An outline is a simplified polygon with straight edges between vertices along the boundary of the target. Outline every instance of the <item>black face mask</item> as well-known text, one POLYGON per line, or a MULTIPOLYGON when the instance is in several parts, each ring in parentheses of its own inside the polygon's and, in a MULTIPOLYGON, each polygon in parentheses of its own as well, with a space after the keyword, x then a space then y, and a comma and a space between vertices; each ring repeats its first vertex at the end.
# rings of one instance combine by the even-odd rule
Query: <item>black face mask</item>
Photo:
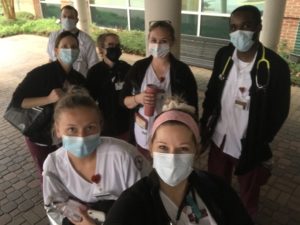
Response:
POLYGON ((118 45, 117 47, 110 47, 106 49, 107 53, 106 52, 106 57, 113 62, 117 62, 119 59, 119 58, 121 55, 122 54, 121 49, 118 45))

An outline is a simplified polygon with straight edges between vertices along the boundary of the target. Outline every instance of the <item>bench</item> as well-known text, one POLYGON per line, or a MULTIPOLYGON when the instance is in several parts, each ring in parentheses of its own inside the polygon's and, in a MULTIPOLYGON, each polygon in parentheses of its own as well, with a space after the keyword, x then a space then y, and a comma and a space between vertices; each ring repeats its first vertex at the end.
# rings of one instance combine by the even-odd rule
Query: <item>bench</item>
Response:
POLYGON ((202 37, 198 37, 186 35, 181 35, 180 59, 189 65, 196 66, 209 69, 212 69, 213 65, 214 58, 218 50, 222 47, 228 45, 229 41, 228 40, 212 38, 202 37))

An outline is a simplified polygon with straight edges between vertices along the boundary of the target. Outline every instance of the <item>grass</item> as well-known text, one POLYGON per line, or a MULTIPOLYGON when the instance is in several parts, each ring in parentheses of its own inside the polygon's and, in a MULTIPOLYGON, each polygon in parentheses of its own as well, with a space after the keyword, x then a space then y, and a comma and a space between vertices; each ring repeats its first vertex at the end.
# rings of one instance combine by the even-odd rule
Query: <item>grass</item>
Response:
MULTIPOLYGON (((35 20, 33 15, 29 13, 25 12, 20 12, 16 14, 17 20, 8 20, 1 16, 0 17, 0 37, 4 37, 19 34, 35 34, 44 36, 48 36, 50 32, 60 29, 60 25, 56 23, 56 18, 44 19, 39 19, 35 20)), ((145 33, 141 31, 116 30, 108 29, 101 29, 93 24, 90 28, 92 38, 95 40, 99 34, 109 31, 117 33, 120 37, 123 49, 126 53, 141 55, 145 55, 145 33)), ((289 51, 285 42, 280 44, 279 51, 280 55, 288 62, 291 70, 291 78, 292 84, 300 86, 300 63, 294 63, 289 60, 290 51, 289 51)))

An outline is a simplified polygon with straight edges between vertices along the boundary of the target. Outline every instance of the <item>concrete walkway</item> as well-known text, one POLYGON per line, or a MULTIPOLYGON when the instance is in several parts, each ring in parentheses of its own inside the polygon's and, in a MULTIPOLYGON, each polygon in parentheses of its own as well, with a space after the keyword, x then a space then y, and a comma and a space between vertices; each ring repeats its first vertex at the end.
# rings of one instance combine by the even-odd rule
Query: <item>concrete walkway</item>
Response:
MULTIPOLYGON (((47 55, 45 51, 48 38, 30 35, 19 35, 0 39, 0 131, 0 225, 25 225, 34 224, 43 225, 48 223, 43 207, 42 200, 42 195, 36 171, 30 155, 24 143, 23 137, 2 118, 3 113, 10 100, 12 94, 17 85, 24 77, 28 71, 48 61, 47 55)), ((300 225, 300 100, 300 89, 296 87, 292 87, 292 94, 291 111, 288 119, 272 144, 274 155, 274 168, 273 175, 268 184, 264 186, 261 198, 261 208, 257 220, 258 225, 300 225)), ((192 68, 196 75, 199 86, 199 95, 202 103, 203 94, 211 71, 198 68, 192 68)), ((138 58, 130 55, 123 55, 126 60, 132 63, 138 58)), ((206 163, 206 156, 204 155, 200 166, 205 169, 206 163)))

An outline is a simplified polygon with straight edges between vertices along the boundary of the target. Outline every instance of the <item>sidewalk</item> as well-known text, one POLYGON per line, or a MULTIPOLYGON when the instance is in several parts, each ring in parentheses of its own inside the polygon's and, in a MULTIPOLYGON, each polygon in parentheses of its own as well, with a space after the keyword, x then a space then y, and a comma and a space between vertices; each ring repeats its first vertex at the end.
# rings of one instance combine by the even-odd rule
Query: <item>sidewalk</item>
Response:
MULTIPOLYGON (((30 225, 34 224, 41 225, 49 224, 43 208, 42 199, 42 195, 39 182, 35 168, 28 150, 25 145, 23 136, 13 128, 4 120, 2 116, 14 90, 18 84, 31 69, 48 61, 46 52, 47 38, 30 35, 20 35, 0 39, 0 128, 0 225, 30 225)), ((268 184, 263 187, 261 199, 261 208, 257 220, 258 225, 300 225, 300 100, 300 88, 292 87, 292 97, 290 114, 288 119, 272 144, 272 148, 274 153, 274 168, 273 175, 268 184)), ((199 88, 200 103, 203 99, 203 94, 210 74, 209 70, 192 67, 193 71, 196 75, 199 88)), ((138 57, 130 55, 123 55, 123 58, 130 63, 134 62, 138 57)), ((206 156, 202 156, 201 167, 205 169, 206 161, 206 156)))

